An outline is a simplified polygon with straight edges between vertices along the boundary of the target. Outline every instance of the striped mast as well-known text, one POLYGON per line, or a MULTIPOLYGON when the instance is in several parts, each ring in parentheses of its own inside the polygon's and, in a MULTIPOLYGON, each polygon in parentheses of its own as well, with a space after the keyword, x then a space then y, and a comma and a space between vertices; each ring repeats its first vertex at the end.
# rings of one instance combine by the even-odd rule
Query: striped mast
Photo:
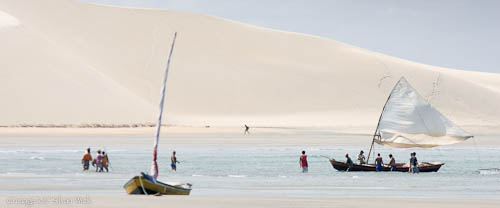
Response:
POLYGON ((158 176, 159 172, 158 170, 157 157, 158 148, 160 133, 162 122, 162 118, 164 105, 165 97, 166 85, 169 69, 171 58, 173 51, 177 34, 177 32, 175 32, 169 55, 167 64, 164 76, 162 89, 161 90, 161 98, 159 106, 159 113, 154 143, 153 154, 153 160, 151 168, 150 175, 156 180, 158 176))

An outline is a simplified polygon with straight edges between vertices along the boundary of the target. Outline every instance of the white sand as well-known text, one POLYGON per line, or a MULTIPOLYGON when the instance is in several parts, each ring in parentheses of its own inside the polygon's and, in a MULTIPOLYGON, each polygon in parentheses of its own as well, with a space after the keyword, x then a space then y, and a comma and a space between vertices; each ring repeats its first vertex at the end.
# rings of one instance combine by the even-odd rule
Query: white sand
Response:
POLYGON ((335 41, 313 36, 266 29, 208 16, 176 11, 108 7, 66 0, 30 1, 0 0, 0 46, 1 89, 0 125, 7 126, 25 124, 84 124, 93 123, 124 124, 154 122, 162 76, 173 34, 176 30, 179 34, 168 83, 166 111, 167 123, 175 125, 204 126, 240 126, 245 123, 254 126, 354 128, 373 126, 392 87, 401 76, 405 76, 416 89, 450 119, 474 134, 482 133, 483 129, 498 131, 500 124, 500 74, 462 71, 424 65, 379 54, 335 41))

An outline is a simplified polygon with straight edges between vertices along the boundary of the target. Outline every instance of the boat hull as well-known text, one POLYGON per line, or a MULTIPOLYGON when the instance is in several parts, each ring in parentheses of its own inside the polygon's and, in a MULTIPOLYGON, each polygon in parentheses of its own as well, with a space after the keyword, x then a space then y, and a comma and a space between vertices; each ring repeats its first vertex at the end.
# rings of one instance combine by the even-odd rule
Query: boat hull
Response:
POLYGON ((157 181, 154 183, 142 176, 136 176, 131 179, 123 186, 127 194, 132 194, 147 195, 151 194, 174 195, 189 195, 192 188, 187 188, 182 186, 188 186, 183 184, 179 185, 173 185, 167 184, 157 181))
MULTIPOLYGON (((437 172, 444 163, 436 162, 421 162, 418 167, 420 172, 437 172)), ((357 172, 361 171, 374 172, 376 171, 376 167, 375 164, 365 164, 361 165, 357 164, 353 164, 353 167, 348 171, 351 172, 357 172)), ((330 158, 330 162, 333 168, 339 171, 347 171, 348 167, 348 165, 344 162, 336 161, 330 158)), ((402 163, 398 163, 400 164, 396 164, 396 170, 394 171, 401 172, 408 172, 409 170, 408 163, 404 164, 402 163)), ((383 166, 381 171, 388 172, 392 170, 390 169, 392 168, 383 166)))

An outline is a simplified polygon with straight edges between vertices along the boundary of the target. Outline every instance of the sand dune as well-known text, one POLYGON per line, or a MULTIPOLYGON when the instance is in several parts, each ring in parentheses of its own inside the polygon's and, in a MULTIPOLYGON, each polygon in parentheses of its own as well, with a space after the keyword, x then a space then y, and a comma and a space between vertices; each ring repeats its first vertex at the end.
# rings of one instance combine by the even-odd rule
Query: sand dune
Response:
POLYGON ((381 109, 391 89, 401 76, 405 76, 416 89, 452 121, 474 133, 479 127, 493 129, 500 127, 500 74, 495 74, 455 70, 420 64, 376 53, 335 41, 308 35, 266 29, 209 16, 176 11, 109 7, 65 0, 30 1, 0 0, 0 74, 0 97, 0 125, 37 124, 126 123, 141 123, 154 122, 162 77, 171 40, 175 31, 179 33, 167 89, 166 115, 168 125, 185 125, 240 126, 245 123, 256 126, 349 127, 373 127, 376 123, 381 109))

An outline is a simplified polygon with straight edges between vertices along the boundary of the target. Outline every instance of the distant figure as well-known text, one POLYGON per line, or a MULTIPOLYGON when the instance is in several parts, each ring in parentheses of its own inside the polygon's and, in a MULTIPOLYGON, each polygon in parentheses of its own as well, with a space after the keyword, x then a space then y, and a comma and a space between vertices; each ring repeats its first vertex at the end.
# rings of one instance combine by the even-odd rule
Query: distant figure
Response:
POLYGON ((90 148, 87 148, 87 151, 83 154, 82 159, 82 161, 81 161, 83 165, 83 171, 87 171, 89 168, 90 162, 92 161, 92 157, 90 153, 90 148))
POLYGON ((353 167, 353 162, 352 160, 346 152, 345 158, 346 157, 347 159, 346 164, 348 165, 348 169, 345 171, 350 171, 353 167))
POLYGON ((181 162, 177 161, 176 154, 176 153, 174 150, 171 157, 171 167, 173 171, 176 171, 176 164, 181 162))
POLYGON ((245 124, 245 130, 244 134, 247 135, 245 134, 250 134, 249 129, 250 127, 245 124))
POLYGON ((418 162, 417 158, 416 157, 416 153, 414 152, 410 154, 411 156, 410 161, 410 165, 409 172, 415 173, 419 173, 418 162))
POLYGON ((382 167, 384 163, 383 164, 383 160, 381 156, 380 157, 380 153, 378 153, 378 155, 376 159, 375 158, 376 166, 376 171, 382 171, 383 169, 382 167))
POLYGON ((363 150, 361 150, 358 156, 358 162, 360 165, 365 164, 365 158, 363 150))
POLYGON ((97 155, 95 159, 96 171, 96 172, 100 172, 104 171, 102 169, 102 157, 101 150, 98 150, 97 153, 97 155))
POLYGON ((392 154, 389 154, 389 156, 390 160, 389 165, 391 169, 391 171, 396 171, 396 163, 395 159, 392 154))
POLYGON ((102 169, 105 169, 107 173, 108 172, 110 171, 108 170, 109 162, 108 155, 103 151, 102 154, 102 166, 101 171, 103 172, 104 170, 102 169))
POLYGON ((308 172, 308 168, 307 155, 306 156, 305 151, 302 151, 302 155, 300 157, 299 162, 301 169, 302 167, 302 172, 304 173, 308 172))

